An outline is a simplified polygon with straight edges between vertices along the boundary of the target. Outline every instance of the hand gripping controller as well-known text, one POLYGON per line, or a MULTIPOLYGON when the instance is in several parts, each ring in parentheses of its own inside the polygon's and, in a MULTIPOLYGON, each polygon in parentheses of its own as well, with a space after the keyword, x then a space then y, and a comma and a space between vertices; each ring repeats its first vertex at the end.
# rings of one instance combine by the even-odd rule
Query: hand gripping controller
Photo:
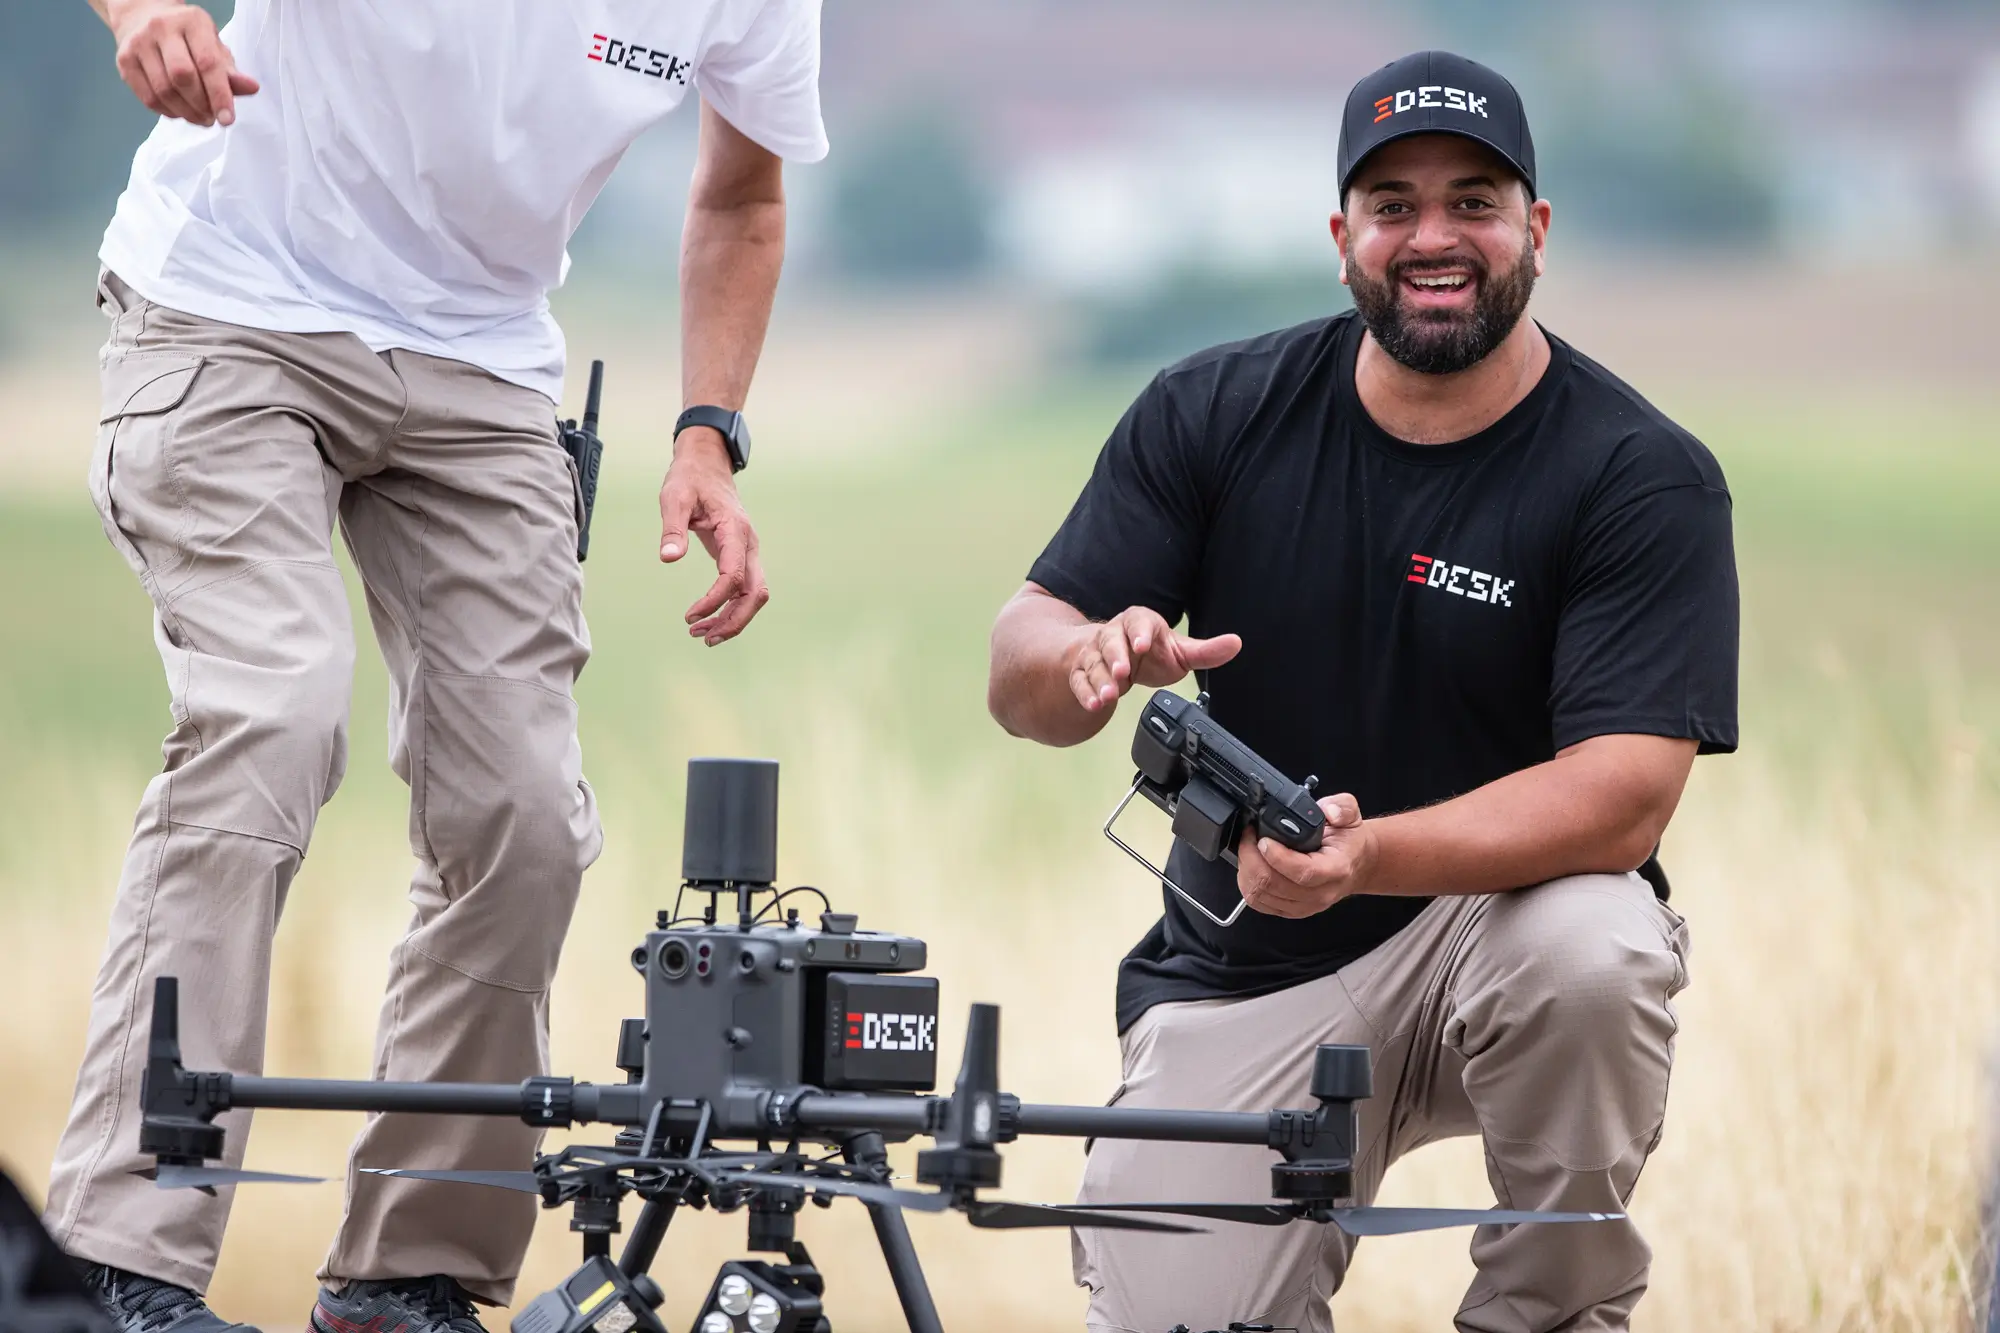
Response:
POLYGON ((1217 925, 1230 926, 1246 906, 1240 901, 1227 917, 1219 917, 1113 832, 1113 825, 1134 796, 1141 794, 1171 816, 1174 835, 1205 860, 1237 864, 1236 848, 1246 827, 1296 851, 1309 852, 1321 847, 1325 821, 1315 799, 1316 776, 1296 784, 1235 738, 1208 714, 1206 692, 1191 701, 1163 690, 1150 698, 1140 717, 1132 744, 1132 758, 1137 770, 1132 786, 1104 824, 1105 836, 1157 876, 1172 891, 1217 925))

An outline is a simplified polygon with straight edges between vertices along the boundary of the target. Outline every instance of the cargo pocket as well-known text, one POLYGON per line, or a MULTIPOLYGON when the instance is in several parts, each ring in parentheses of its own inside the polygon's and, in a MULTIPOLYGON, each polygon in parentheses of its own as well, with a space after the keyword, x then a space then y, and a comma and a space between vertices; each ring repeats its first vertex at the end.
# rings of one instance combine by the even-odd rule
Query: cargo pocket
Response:
POLYGON ((107 537, 148 585, 177 561, 189 508, 172 460, 173 411, 182 404, 206 360, 200 355, 173 352, 125 352, 108 359, 102 373, 102 407, 89 477, 90 493, 107 537))

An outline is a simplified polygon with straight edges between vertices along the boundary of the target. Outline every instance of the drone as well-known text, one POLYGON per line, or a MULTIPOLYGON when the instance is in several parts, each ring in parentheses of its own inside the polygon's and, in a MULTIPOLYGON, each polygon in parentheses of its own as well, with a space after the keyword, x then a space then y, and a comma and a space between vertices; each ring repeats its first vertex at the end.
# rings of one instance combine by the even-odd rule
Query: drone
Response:
POLYGON ((1310 1107, 1254 1112, 1033 1104, 1000 1088, 998 1007, 973 1003, 951 1094, 936 1096, 939 992, 922 939, 862 929, 815 888, 776 888, 778 765, 772 761, 712 757, 689 761, 681 894, 629 957, 644 986, 644 1017, 623 1020, 615 1053, 620 1085, 544 1076, 512 1084, 278 1078, 186 1069, 180 1056, 177 979, 155 978, 139 1147, 155 1161, 141 1172, 163 1189, 319 1181, 320 1177, 228 1168, 219 1114, 237 1108, 502 1116, 540 1127, 616 1126, 610 1145, 562 1147, 519 1170, 364 1169, 379 1175, 518 1191, 571 1211, 570 1229, 581 1236, 582 1266, 513 1317, 511 1333, 663 1333, 663 1291, 650 1272, 670 1222, 682 1208, 747 1215, 747 1250, 783 1258, 725 1261, 702 1302, 693 1333, 830 1333, 825 1280, 794 1231, 800 1209, 852 1199, 866 1208, 911 1333, 942 1333, 940 1317, 904 1219, 907 1212, 957 1213, 974 1229, 1057 1227, 1200 1233, 1198 1222, 1246 1225, 1328 1224, 1362 1237, 1459 1226, 1616 1220, 1621 1214, 1355 1206, 1356 1106, 1373 1092, 1368 1047, 1322 1044, 1311 1054, 1310 1107), (1027 1135, 1258 1145, 1273 1150, 1269 1202, 1024 1203, 990 1197, 1002 1180, 1001 1146, 1027 1135), (887 1144, 928 1139, 916 1158, 915 1189, 892 1184, 887 1144), (819 896, 818 928, 802 925, 795 897, 819 896), (641 1205, 615 1260, 624 1203, 641 1205), (708 895, 699 915, 678 915, 686 894, 708 895))

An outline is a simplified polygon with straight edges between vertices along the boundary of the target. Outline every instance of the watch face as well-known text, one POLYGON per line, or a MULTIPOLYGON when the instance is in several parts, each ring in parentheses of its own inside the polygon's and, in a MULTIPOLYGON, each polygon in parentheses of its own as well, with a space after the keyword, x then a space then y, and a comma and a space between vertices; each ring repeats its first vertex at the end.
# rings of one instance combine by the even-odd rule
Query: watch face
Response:
POLYGON ((675 434, 691 426, 700 425, 713 429, 723 436, 731 458, 733 470, 741 471, 747 464, 750 447, 750 433, 742 412, 709 405, 698 405, 684 410, 676 423, 675 434))

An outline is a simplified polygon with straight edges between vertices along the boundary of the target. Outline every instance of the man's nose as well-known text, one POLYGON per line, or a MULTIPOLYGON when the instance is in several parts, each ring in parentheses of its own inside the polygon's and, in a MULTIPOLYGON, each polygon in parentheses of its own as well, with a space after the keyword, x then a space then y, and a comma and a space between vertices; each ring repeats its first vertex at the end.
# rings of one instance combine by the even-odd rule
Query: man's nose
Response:
POLYGON ((1410 249, 1425 256, 1446 253, 1458 248, 1459 236, 1456 221, 1447 206, 1438 205, 1421 208, 1417 226, 1409 241, 1410 249))

